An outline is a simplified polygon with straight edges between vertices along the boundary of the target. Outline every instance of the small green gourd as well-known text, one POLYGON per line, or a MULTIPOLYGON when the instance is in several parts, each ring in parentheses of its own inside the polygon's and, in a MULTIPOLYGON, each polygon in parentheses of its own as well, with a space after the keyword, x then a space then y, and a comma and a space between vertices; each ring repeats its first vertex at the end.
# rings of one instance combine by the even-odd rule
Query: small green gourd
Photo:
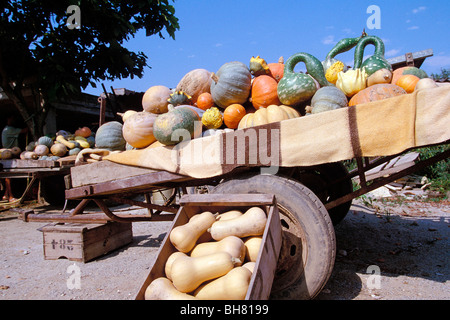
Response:
POLYGON ((368 76, 383 68, 392 71, 392 67, 390 63, 386 60, 384 56, 385 52, 385 47, 383 41, 379 37, 373 36, 368 36, 359 41, 355 48, 354 59, 354 69, 364 69, 368 76), (375 45, 375 50, 373 55, 368 58, 363 62, 362 61, 365 47, 370 44, 375 45))
POLYGON ((277 91, 279 99, 282 104, 292 106, 298 105, 303 102, 309 100, 318 89, 314 80, 318 82, 320 86, 327 86, 331 85, 326 79, 322 64, 317 58, 308 53, 300 52, 290 57, 286 62, 284 70, 284 75, 278 84, 277 91), (294 68, 300 61, 305 63, 308 74, 294 72, 294 68))

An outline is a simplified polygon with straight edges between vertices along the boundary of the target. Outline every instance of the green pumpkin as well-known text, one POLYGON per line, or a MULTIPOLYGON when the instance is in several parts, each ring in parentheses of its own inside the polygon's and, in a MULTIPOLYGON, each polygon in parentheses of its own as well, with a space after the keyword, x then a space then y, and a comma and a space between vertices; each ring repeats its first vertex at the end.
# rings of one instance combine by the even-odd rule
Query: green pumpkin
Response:
POLYGON ((327 86, 321 88, 316 92, 311 100, 311 113, 314 114, 346 107, 348 103, 347 97, 341 90, 334 86, 327 86))
POLYGON ((385 47, 383 41, 379 37, 373 36, 364 37, 356 46, 354 57, 354 69, 365 69, 368 76, 372 75, 372 74, 381 69, 386 69, 392 72, 392 67, 390 63, 385 59, 384 55, 385 51, 385 47), (374 54, 362 62, 365 47, 370 44, 375 45, 375 50, 374 54))
POLYGON ((169 104, 169 112, 159 115, 156 119, 153 125, 153 135, 159 142, 165 145, 174 145, 185 140, 194 138, 201 135, 202 126, 199 115, 193 109, 188 106, 183 105, 176 108, 169 104))
POLYGON ((99 127, 95 135, 95 146, 98 148, 121 151, 125 150, 126 142, 123 136, 122 129, 123 125, 117 121, 111 121, 106 123, 99 127))
POLYGON ((246 102, 249 96, 251 87, 251 74, 247 66, 241 62, 228 62, 221 66, 217 72, 217 73, 211 75, 212 80, 210 90, 211 94, 216 105, 224 109, 231 104, 242 104, 246 102))
POLYGON ((331 85, 326 79, 322 64, 317 58, 307 53, 298 53, 290 57, 286 62, 283 77, 278 84, 277 91, 279 99, 283 105, 295 106, 310 99, 318 89, 314 80, 318 82, 320 86, 327 86, 331 85), (294 72, 294 68, 300 61, 305 63, 308 74, 294 72))
POLYGON ((54 142, 53 141, 50 137, 46 136, 42 136, 38 139, 37 144, 38 145, 44 145, 48 147, 50 149, 54 142))

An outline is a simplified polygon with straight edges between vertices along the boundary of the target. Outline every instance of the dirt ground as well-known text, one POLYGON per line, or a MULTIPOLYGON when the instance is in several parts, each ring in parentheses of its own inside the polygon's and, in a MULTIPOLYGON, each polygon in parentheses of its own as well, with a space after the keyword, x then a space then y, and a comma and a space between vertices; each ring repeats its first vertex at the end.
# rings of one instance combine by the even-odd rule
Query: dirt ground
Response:
MULTIPOLYGON (((354 200, 350 211, 344 220, 335 228, 337 244, 337 255, 334 270, 326 286, 316 299, 321 300, 450 300, 449 233, 450 205, 448 201, 410 200, 403 197, 386 200, 366 198, 354 200)), ((135 298, 151 267, 160 245, 168 231, 171 222, 143 222, 133 223, 133 243, 87 263, 75 262, 66 259, 44 260, 42 232, 38 230, 47 223, 39 222, 23 222, 13 210, 2 210, 0 214, 0 300, 131 300, 135 298), (71 281, 75 268, 80 276, 79 289, 71 281)), ((35 213, 46 212, 61 213, 61 208, 35 207, 35 213)))

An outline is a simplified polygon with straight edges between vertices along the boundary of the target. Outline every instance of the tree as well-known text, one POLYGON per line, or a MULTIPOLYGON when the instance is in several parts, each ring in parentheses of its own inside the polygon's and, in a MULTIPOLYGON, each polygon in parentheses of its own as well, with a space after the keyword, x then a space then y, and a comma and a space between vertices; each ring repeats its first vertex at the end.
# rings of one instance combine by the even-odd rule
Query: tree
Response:
POLYGON ((68 1, 40 0, 1 0, 4 9, 0 14, 0 86, 21 114, 35 139, 41 135, 48 107, 53 101, 78 94, 90 84, 94 86, 96 81, 117 79, 137 76, 142 77, 148 58, 143 52, 131 52, 122 45, 140 30, 145 30, 147 36, 158 34, 162 38, 164 28, 171 38, 175 39, 175 31, 179 29, 178 19, 174 16, 175 10, 168 0, 138 0, 134 1, 120 0, 90 0, 68 1), (25 99, 26 92, 33 95, 34 99, 25 99), (76 28, 73 22, 81 22, 76 28))

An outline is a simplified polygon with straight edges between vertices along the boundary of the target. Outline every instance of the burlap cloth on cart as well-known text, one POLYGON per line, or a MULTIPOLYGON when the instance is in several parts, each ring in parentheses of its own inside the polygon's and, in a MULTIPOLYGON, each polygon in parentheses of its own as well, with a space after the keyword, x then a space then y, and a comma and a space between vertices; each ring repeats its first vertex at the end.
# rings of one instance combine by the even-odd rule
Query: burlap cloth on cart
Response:
POLYGON ((123 164, 173 172, 197 178, 213 177, 226 173, 240 166, 268 166, 267 172, 276 173, 277 167, 307 166, 350 159, 360 156, 385 156, 397 154, 411 148, 444 142, 450 139, 450 86, 443 86, 383 100, 297 118, 271 124, 182 142, 175 146, 149 147, 145 149, 128 151, 107 155, 103 159, 123 164))

